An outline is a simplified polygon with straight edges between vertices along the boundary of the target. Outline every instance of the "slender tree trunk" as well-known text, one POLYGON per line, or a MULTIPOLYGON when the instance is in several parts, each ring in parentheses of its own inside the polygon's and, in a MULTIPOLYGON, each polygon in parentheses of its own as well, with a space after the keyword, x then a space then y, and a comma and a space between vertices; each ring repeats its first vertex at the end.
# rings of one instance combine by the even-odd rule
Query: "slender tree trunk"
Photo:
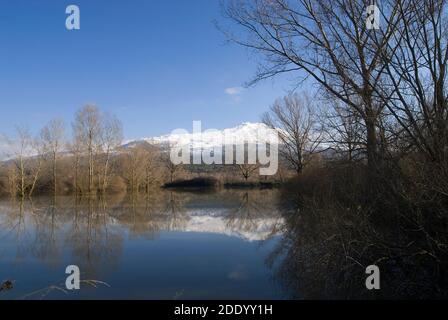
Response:
POLYGON ((54 196, 58 195, 57 194, 57 171, 56 173, 57 167, 57 154, 55 150, 53 153, 53 178, 54 196))
POLYGON ((24 198, 25 196, 25 173, 23 157, 22 155, 20 158, 20 173, 21 185, 20 189, 21 197, 24 198))
POLYGON ((150 180, 150 173, 147 167, 146 174, 146 192, 147 196, 149 196, 150 180))
POLYGON ((132 194, 135 194, 136 189, 135 180, 136 180, 135 173, 135 166, 136 165, 132 164, 131 173, 131 182, 132 194))
POLYGON ((38 168, 35 174, 31 188, 29 192, 29 197, 31 198, 34 192, 36 184, 37 184, 38 178, 39 178, 42 164, 40 163, 43 161, 39 160, 38 168))
POLYGON ((89 195, 93 195, 93 155, 93 148, 92 144, 93 144, 92 140, 92 136, 90 136, 89 139, 89 179, 89 195))
POLYGON ((80 155, 76 154, 75 159, 75 166, 74 183, 74 187, 75 197, 78 193, 78 184, 79 166, 79 156, 80 155))
POLYGON ((107 193, 106 192, 108 181, 108 172, 109 160, 110 156, 109 155, 109 151, 107 151, 105 164, 104 166, 104 170, 103 174, 104 174, 103 178, 103 182, 102 189, 103 194, 107 193))

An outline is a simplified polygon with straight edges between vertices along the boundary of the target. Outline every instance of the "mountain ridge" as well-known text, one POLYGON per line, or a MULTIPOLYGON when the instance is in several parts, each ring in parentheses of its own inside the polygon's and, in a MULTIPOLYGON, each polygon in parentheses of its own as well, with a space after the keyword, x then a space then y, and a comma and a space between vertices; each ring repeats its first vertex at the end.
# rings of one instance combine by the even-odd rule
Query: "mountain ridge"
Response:
POLYGON ((167 146, 178 145, 188 145, 193 148, 211 148, 224 145, 229 141, 235 144, 254 143, 266 143, 279 140, 276 137, 276 132, 263 123, 251 122, 244 122, 236 126, 220 130, 214 129, 210 129, 203 131, 198 135, 185 130, 181 133, 177 133, 174 129, 172 133, 153 137, 145 137, 138 139, 126 141, 123 145, 123 147, 132 147, 145 142, 152 145, 163 145, 167 146))

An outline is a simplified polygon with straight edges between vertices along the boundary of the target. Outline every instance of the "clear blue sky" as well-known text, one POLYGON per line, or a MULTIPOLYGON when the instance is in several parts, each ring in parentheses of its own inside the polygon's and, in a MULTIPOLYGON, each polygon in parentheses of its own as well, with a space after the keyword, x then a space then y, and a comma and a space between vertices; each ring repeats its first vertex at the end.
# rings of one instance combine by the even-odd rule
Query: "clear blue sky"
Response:
POLYGON ((168 133, 177 127, 191 130, 192 120, 201 120, 206 128, 220 129, 233 126, 245 121, 258 121, 261 115, 275 99, 291 89, 289 80, 268 81, 243 91, 225 89, 241 86, 255 74, 257 57, 246 50, 233 44, 226 43, 224 35, 214 26, 213 20, 221 20, 219 0, 134 0, 130 1, 80 0, 0 0, 0 133, 11 134, 15 124, 26 125, 34 132, 52 118, 63 118, 68 125, 72 120, 75 110, 87 103, 94 103, 102 109, 114 114, 122 120, 127 139, 158 135, 168 133), (77 4, 81 12, 81 30, 69 31, 65 28, 66 13, 65 9, 68 4, 77 4))

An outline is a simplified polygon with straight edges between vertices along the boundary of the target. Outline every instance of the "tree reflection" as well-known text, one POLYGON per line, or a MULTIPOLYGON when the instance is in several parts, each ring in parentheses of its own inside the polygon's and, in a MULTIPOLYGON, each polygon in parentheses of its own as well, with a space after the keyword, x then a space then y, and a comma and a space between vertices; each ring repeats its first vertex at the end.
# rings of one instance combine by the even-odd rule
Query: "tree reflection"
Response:
POLYGON ((49 269, 65 270, 67 264, 75 264, 82 270, 83 278, 100 280, 104 280, 122 264, 124 245, 127 241, 144 241, 156 239, 161 232, 194 232, 217 233, 238 237, 244 241, 266 240, 282 231, 283 218, 277 207, 278 192, 271 190, 224 191, 215 193, 202 194, 198 193, 154 190, 144 196, 118 195, 113 197, 83 198, 74 196, 64 197, 39 197, 32 200, 9 202, 0 200, 0 236, 8 241, 8 257, 15 255, 15 264, 26 263, 35 259, 49 269))
POLYGON ((225 218, 226 220, 226 225, 229 229, 247 232, 264 231, 266 235, 265 238, 267 239, 279 233, 283 220, 277 207, 277 192, 270 190, 249 190, 251 191, 232 192, 236 196, 237 205, 229 211, 225 218))
POLYGON ((268 259, 268 263, 273 270, 275 280, 279 283, 290 298, 309 299, 366 299, 389 298, 429 298, 444 295, 445 281, 442 274, 438 271, 444 262, 429 257, 421 248, 425 240, 416 237, 404 222, 391 215, 387 221, 370 216, 369 212, 356 208, 347 208, 333 201, 318 201, 314 198, 303 197, 299 194, 285 193, 281 204, 284 220, 284 227, 281 240, 268 259), (365 286, 367 276, 365 272, 367 265, 377 265, 381 272, 381 290, 367 290, 365 286))

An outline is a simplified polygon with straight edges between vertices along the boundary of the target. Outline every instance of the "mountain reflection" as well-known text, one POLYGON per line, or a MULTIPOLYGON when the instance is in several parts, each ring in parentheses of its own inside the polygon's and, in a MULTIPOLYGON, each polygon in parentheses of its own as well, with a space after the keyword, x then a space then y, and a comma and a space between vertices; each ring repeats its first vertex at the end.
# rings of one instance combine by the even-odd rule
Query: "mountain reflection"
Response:
MULTIPOLYGON (((12 244, 15 252, 7 255, 10 260, 13 255, 14 263, 18 265, 30 259, 36 259, 48 267, 57 267, 67 254, 90 278, 95 279, 101 273, 114 271, 119 266, 124 244, 128 239, 137 238, 148 240, 156 239, 163 232, 188 232, 220 234, 248 241, 265 240, 279 234, 283 219, 276 206, 277 192, 272 190, 260 191, 224 191, 206 194, 165 191, 152 192, 149 196, 141 197, 117 196, 98 199, 79 199, 74 197, 40 198, 24 201, 0 201, 0 236, 12 244)), ((5 255, 0 250, 0 257, 5 255)))
POLYGON ((361 214, 356 219, 345 214, 346 209, 333 206, 331 202, 317 203, 297 193, 275 190, 223 190, 212 193, 155 191, 143 197, 116 196, 93 200, 70 197, 50 198, 37 198, 32 201, 0 201, 0 278, 17 280, 18 285, 8 293, 2 292, 0 298, 17 298, 64 279, 63 271, 68 264, 77 264, 82 271, 83 278, 112 281, 112 287, 103 290, 96 288, 92 294, 82 290, 80 297, 105 298, 171 298, 182 292, 184 298, 287 298, 306 299, 420 297, 430 291, 426 288, 432 284, 422 267, 411 259, 402 259, 406 245, 392 247, 399 235, 389 225, 368 223, 361 214), (394 267, 382 267, 382 289, 376 292, 365 290, 365 266, 374 263, 381 265, 385 261, 392 261, 394 267), (381 230, 387 237, 378 239, 376 230, 381 230), (221 297, 221 291, 229 294, 221 297))

